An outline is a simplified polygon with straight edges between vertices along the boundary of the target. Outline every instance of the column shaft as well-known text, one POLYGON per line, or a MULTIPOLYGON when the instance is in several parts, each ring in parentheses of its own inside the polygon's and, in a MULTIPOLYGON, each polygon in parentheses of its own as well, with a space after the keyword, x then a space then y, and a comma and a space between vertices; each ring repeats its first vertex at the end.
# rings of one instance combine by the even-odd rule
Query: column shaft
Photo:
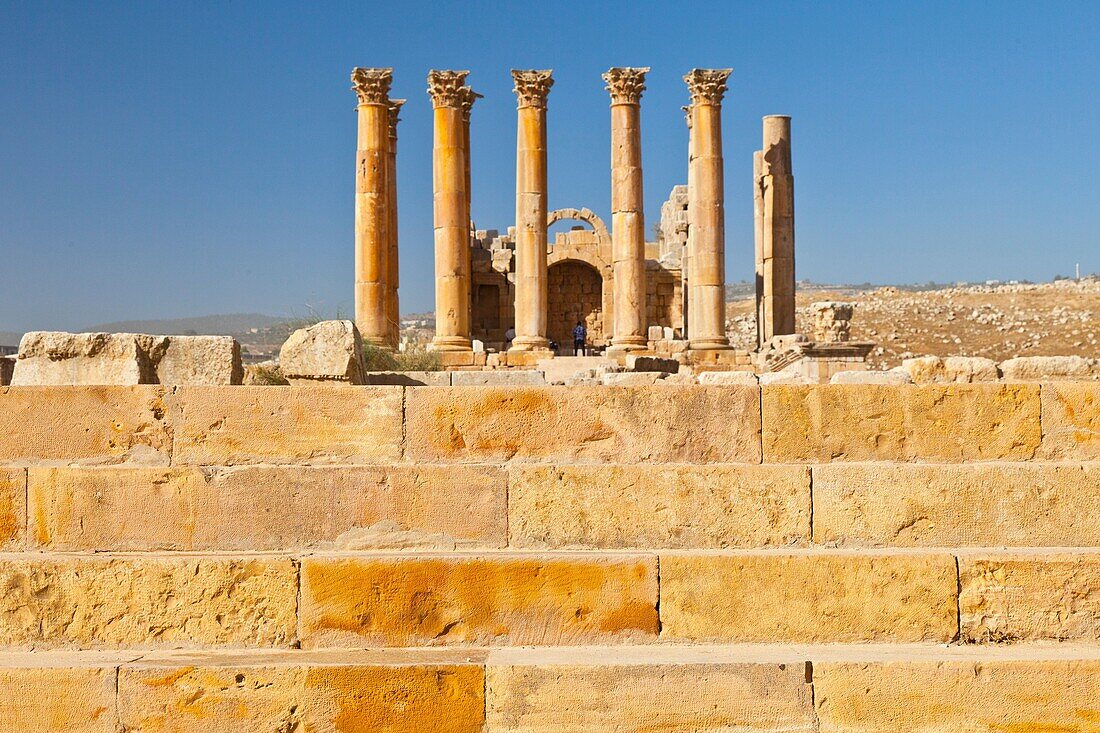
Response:
POLYGON ((762 233, 761 244, 763 271, 763 322, 762 337, 765 344, 774 335, 795 334, 795 303, 794 202, 790 134, 790 116, 769 116, 764 118, 764 135, 761 162, 762 233))
POLYGON ((641 350, 647 346, 645 243, 640 128, 640 101, 648 68, 632 68, 614 67, 602 76, 611 95, 612 253, 614 277, 614 318, 612 346, 624 350, 641 350))
POLYGON ((762 151, 755 151, 753 155, 753 200, 754 222, 755 303, 756 319, 757 347, 761 348, 765 344, 764 329, 763 293, 764 285, 763 274, 764 270, 763 257, 763 205, 762 178, 763 156, 762 151))
POLYGON ((389 143, 387 172, 389 223, 389 264, 387 319, 389 324, 388 345, 396 349, 400 341, 400 322, 401 318, 399 299, 399 254, 397 188, 396 165, 398 112, 406 100, 391 100, 389 108, 389 143))
POLYGON ((550 71, 512 70, 518 100, 517 125, 515 252, 516 259, 515 306, 515 336, 511 349, 518 351, 528 351, 548 348, 547 328, 548 320, 547 203, 546 98, 553 83, 550 71))
POLYGON ((434 71, 429 74, 429 92, 432 96, 434 121, 433 155, 434 229, 436 289, 436 333, 432 346, 439 351, 467 351, 471 349, 469 312, 470 304, 469 227, 470 220, 466 187, 466 160, 467 156, 461 100, 466 72, 434 71))
POLYGON ((358 130, 355 212, 355 321, 364 341, 377 346, 386 346, 390 341, 387 315, 389 308, 389 289, 390 225, 388 172, 389 126, 388 93, 392 77, 392 69, 371 69, 355 68, 352 73, 353 88, 359 97, 357 110, 358 130))

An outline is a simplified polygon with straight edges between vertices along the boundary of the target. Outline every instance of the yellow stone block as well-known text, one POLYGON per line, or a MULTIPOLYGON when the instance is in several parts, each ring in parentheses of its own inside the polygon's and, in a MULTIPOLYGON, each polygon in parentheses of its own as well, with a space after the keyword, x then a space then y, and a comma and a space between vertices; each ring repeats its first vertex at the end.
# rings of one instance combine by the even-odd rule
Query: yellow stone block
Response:
POLYGON ((963 462, 981 460, 1027 460, 1033 456, 1040 443, 1040 405, 1038 384, 962 384, 958 385, 853 385, 767 386, 762 388, 763 455, 765 462, 818 462, 875 460, 963 462))
POLYGON ((760 462, 759 389, 752 387, 684 387, 674 389, 647 387, 609 389, 602 387, 487 387, 456 389, 424 387, 407 391, 407 455, 416 460, 456 459, 477 460, 534 459, 588 462, 675 462, 698 463, 729 462, 760 462))
POLYGON ((1041 386, 1043 435, 1040 457, 1047 459, 1090 460, 1100 460, 1100 384, 1093 382, 1053 382, 1041 386))
POLYGON ((106 464, 127 462, 150 465, 168 465, 172 451, 172 432, 166 419, 171 396, 167 389, 157 386, 111 387, 56 387, 0 387, 0 462, 29 465, 58 464, 106 464))
POLYGON ((21 549, 24 543, 26 520, 26 470, 21 468, 0 468, 0 549, 21 549))
POLYGON ((959 558, 960 582, 960 615, 962 639, 972 642, 1006 642, 1052 640, 1100 640, 1100 554, 1043 554, 1005 553, 989 556, 959 558))
POLYGON ((33 541, 39 546, 55 550, 281 550, 319 547, 352 549, 375 548, 455 549, 460 546, 501 547, 508 541, 505 502, 507 483, 504 470, 495 466, 294 466, 203 469, 196 467, 158 468, 31 468, 30 495, 33 541))
MULTIPOLYGON (((344 733, 425 733, 482 733, 484 721, 484 672, 477 664, 384 664, 336 662, 321 664, 286 662, 265 665, 261 660, 216 666, 199 659, 195 665, 179 666, 153 662, 122 666, 119 677, 119 718, 127 732, 173 731, 179 733, 253 733, 283 731, 328 731, 344 733)), ((346 653, 342 656, 354 658, 356 653, 346 653)))
POLYGON ((231 646, 287 646, 295 640, 296 566, 290 559, 274 558, 235 559, 186 557, 165 558, 10 554, 0 556, 0 587, 7 589, 0 597, 0 646, 15 647, 88 649, 226 645, 231 646))
POLYGON ((115 672, 113 667, 13 667, 0 668, 0 730, 21 733, 114 733, 118 730, 114 708, 115 672))
POLYGON ((912 547, 929 546, 1100 546, 1100 465, 996 463, 966 465, 866 464, 836 464, 813 466, 814 542, 827 545, 912 547))
POLYGON ((620 733, 627 731, 770 731, 780 732, 815 731, 810 689, 803 664, 705 664, 584 666, 548 664, 533 666, 489 666, 487 672, 487 728, 494 733, 558 733, 562 731, 582 731, 586 733, 620 733))
POLYGON ((587 548, 657 548, 678 549, 781 546, 808 541, 810 532, 810 488, 808 467, 744 465, 590 466, 516 465, 509 472, 509 536, 514 547, 587 548))
POLYGON ((174 464, 225 465, 255 463, 367 463, 400 459, 401 455, 402 429, 402 388, 387 386, 334 388, 330 385, 280 387, 182 387, 177 390, 173 411, 175 435, 174 464))
POLYGON ((957 635, 956 568, 953 556, 945 554, 857 554, 837 551, 786 553, 772 552, 696 555, 661 555, 660 568, 662 638, 670 640, 770 643, 882 642, 950 641, 957 635))
POLYGON ((969 661, 848 663, 814 663, 813 668, 814 692, 821 733, 880 733, 884 731, 908 731, 924 733, 1095 733, 1100 730, 1100 662, 1094 660, 1040 661, 1025 660, 991 661, 969 661))
POLYGON ((303 646, 412 646, 458 644, 487 645, 563 645, 655 639, 658 630, 656 556, 529 555, 449 556, 431 557, 309 557, 302 560, 301 630, 303 646))

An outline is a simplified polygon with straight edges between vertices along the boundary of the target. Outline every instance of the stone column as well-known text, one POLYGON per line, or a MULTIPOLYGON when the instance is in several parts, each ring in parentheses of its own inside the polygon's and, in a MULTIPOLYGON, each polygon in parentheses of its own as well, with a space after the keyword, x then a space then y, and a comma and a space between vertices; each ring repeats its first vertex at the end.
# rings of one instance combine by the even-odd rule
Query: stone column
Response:
POLYGON ((647 347, 645 240, 640 134, 640 99, 645 88, 644 80, 649 68, 615 67, 602 75, 611 96, 612 239, 614 278, 614 318, 612 347, 619 350, 641 350, 647 347))
POLYGON ((765 344, 775 335, 795 334, 795 314, 794 203, 789 116, 768 116, 763 118, 763 147, 761 158, 760 192, 762 203, 761 247, 763 271, 763 322, 760 336, 765 344))
MULTIPOLYGON (((692 294, 692 288, 694 284, 693 265, 693 254, 689 244, 684 247, 681 259, 682 277, 682 298, 685 304, 685 323, 684 338, 690 339, 696 321, 695 310, 697 300, 692 294)), ((692 110, 690 105, 681 107, 684 113, 686 125, 689 133, 687 186, 688 196, 688 242, 690 243, 691 232, 690 205, 692 198, 694 168, 692 161, 694 150, 691 140, 692 122, 692 110)))
POLYGON ((436 279, 436 333, 432 346, 438 351, 471 351, 470 314, 469 212, 466 185, 467 150, 463 119, 463 107, 467 99, 468 89, 464 84, 468 71, 432 71, 428 74, 428 91, 433 102, 434 124, 433 164, 435 269, 436 279))
POLYGON ((763 285, 764 266, 763 261, 763 198, 761 185, 763 161, 763 151, 755 151, 753 155, 753 194, 754 228, 755 296, 757 347, 762 348, 765 342, 764 334, 763 285))
POLYGON ((721 125, 721 104, 731 69, 694 69, 683 77, 691 94, 691 108, 689 174, 689 228, 688 247, 691 253, 691 297, 696 304, 693 310, 694 322, 690 333, 689 348, 694 349, 730 349, 725 330, 724 182, 721 125))
POLYGON ((389 267, 387 316, 389 324, 389 334, 388 345, 396 348, 400 341, 400 322, 401 318, 398 293, 399 281, 399 255, 397 189, 396 166, 397 129, 400 108, 406 103, 404 99, 390 100, 388 109, 389 113, 389 143, 387 173, 389 224, 389 267))
POLYGON ((376 346, 386 346, 390 342, 388 318, 389 300, 389 257, 391 244, 388 231, 390 222, 388 177, 389 119, 389 91, 392 80, 392 68, 360 68, 352 70, 351 80, 359 101, 357 109, 358 129, 355 217, 355 322, 364 341, 376 346))
MULTIPOLYGON (((472 272, 472 248, 474 244, 474 224, 472 220, 471 150, 470 141, 470 123, 473 103, 484 95, 476 93, 470 86, 463 86, 460 103, 462 114, 462 120, 463 148, 465 152, 464 187, 466 195, 466 210, 471 219, 467 227, 468 244, 465 255, 467 272, 472 272)), ((468 308, 467 319, 472 328, 473 321, 472 310, 472 298, 468 298, 468 308)))
POLYGON ((516 267, 515 296, 515 336, 511 350, 526 351, 548 349, 547 326, 548 321, 547 198, 546 106, 548 93, 553 83, 551 70, 513 70, 514 90, 517 96, 516 221, 515 246, 516 267))

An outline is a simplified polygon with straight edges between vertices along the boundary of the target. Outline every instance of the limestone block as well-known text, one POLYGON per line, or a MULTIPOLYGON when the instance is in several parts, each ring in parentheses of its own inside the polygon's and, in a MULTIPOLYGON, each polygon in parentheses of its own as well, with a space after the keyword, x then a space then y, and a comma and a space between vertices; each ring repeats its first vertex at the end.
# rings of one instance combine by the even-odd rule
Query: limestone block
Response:
POLYGON ((656 548, 679 549, 778 546, 809 541, 810 484, 808 467, 793 466, 727 465, 687 466, 559 466, 525 465, 512 467, 509 472, 509 537, 514 547, 585 548, 656 548))
POLYGON ((530 459, 587 462, 760 462, 758 388, 746 387, 682 387, 677 389, 577 387, 507 388, 469 388, 461 390, 429 387, 407 391, 406 400, 408 456, 415 460, 483 460, 530 459))
POLYGON ((627 387, 642 387, 655 385, 666 379, 670 375, 666 372, 656 372, 645 371, 641 372, 608 373, 601 376, 601 382, 604 386, 627 387))
POLYGON ((810 689, 803 664, 721 664, 687 663, 681 664, 591 665, 547 664, 518 666, 490 665, 487 670, 487 728, 494 733, 557 733, 561 731, 584 731, 588 733, 621 733, 625 731, 738 731, 815 732, 810 689))
POLYGON ((358 464, 394 460, 401 457, 402 429, 402 387, 357 387, 353 389, 337 389, 324 385, 276 388, 262 387, 181 387, 176 391, 172 414, 175 442, 173 463, 199 465, 227 465, 253 463, 296 463, 309 464, 342 463, 358 464))
POLYGON ((0 468, 0 550, 9 549, 22 549, 27 518, 26 507, 26 470, 21 468, 0 468))
POLYGON ((674 359, 639 355, 628 354, 625 361, 627 369, 632 372, 657 372, 676 373, 680 365, 678 361, 674 359))
POLYGON ((901 369, 907 373, 915 384, 993 382, 998 381, 1000 374, 997 364, 990 359, 977 357, 968 357, 950 356, 945 358, 936 356, 924 356, 916 358, 903 360, 901 369))
POLYGON ((1000 369, 1005 380, 1010 381, 1090 380, 1100 378, 1100 369, 1095 360, 1076 356, 1035 356, 1033 357, 1018 357, 1001 362, 1000 369))
POLYGON ((484 341, 476 339, 473 339, 471 343, 472 351, 475 353, 482 353, 486 351, 484 341))
POLYGON ((115 713, 115 672, 113 666, 87 667, 73 666, 57 667, 37 666, 15 667, 0 667, 0 730, 22 733, 114 733, 118 730, 115 713))
POLYGON ((1100 556, 1091 554, 1054 554, 1040 555, 1003 553, 989 556, 959 558, 960 588, 959 604, 962 640, 973 642, 1005 642, 1055 640, 1100 640, 1100 556))
POLYGON ((875 463, 822 465, 813 467, 814 539, 816 543, 849 546, 919 547, 924 546, 1100 546, 1100 465, 1021 464, 929 465, 875 463))
POLYGON ((1082 660, 1014 660, 946 661, 895 661, 864 663, 813 663, 813 687, 821 733, 878 733, 882 731, 918 731, 928 733, 1058 731, 1097 731, 1100 718, 1100 662, 1094 659, 1082 660))
POLYGON ((365 369, 362 339, 354 323, 348 320, 323 321, 292 333, 281 348, 279 362, 283 374, 292 384, 307 384, 311 382, 341 382, 351 384, 363 384, 365 369))
POLYGON ((760 385, 802 385, 809 384, 812 382, 798 370, 793 369, 774 372, 766 372, 759 375, 758 380, 760 385))
POLYGON ((948 554, 874 554, 828 553, 772 553, 660 556, 662 637, 669 640, 768 643, 891 642, 951 641, 957 633, 955 558, 948 554))
POLYGON ((224 659, 218 656, 188 660, 185 666, 155 659, 124 665, 118 675, 118 713, 125 730, 140 733, 169 730, 178 733, 210 733, 213 720, 217 733, 247 733, 303 731, 389 732, 482 733, 484 717, 484 672, 479 664, 400 661, 380 662, 365 653, 344 652, 322 656, 306 654, 282 655, 273 662, 264 658, 224 659))
POLYGON ((855 307, 854 303, 846 302, 827 301, 811 303, 811 309, 814 314, 814 342, 831 343, 847 342, 850 337, 850 323, 855 307))
POLYGON ((10 385, 14 372, 16 360, 14 356, 0 356, 0 386, 5 386, 10 385))
POLYGON ((128 385, 153 384, 157 382, 155 366, 167 347, 168 338, 131 334, 40 332, 27 332, 22 338, 11 385, 21 386, 84 385, 128 385))
POLYGON ((771 386, 762 389, 763 441, 765 462, 809 461, 814 462, 875 460, 925 461, 1026 460, 1033 456, 1040 442, 1039 385, 974 384, 909 386, 861 385, 771 386))
POLYGON ((1072 383, 1063 382, 1055 384, 1043 384, 1041 388, 1042 402, 1042 445, 1039 452, 1041 458, 1069 460, 1100 460, 1100 385, 1082 382, 1072 383))
POLYGON ((450 386, 452 373, 444 371, 419 371, 397 372, 374 371, 365 373, 364 384, 371 385, 433 386, 450 386))
MULTIPOLYGON (((152 468, 31 468, 29 496, 34 544, 50 550, 110 551, 151 550, 283 550, 322 547, 346 549, 454 549, 460 547, 502 547, 508 538, 505 499, 507 487, 505 471, 492 466, 420 466, 250 467, 205 470, 194 467, 152 468)), ((3 535, 3 476, 0 472, 0 539, 3 535)), ((22 517, 22 469, 17 507, 22 517)))
POLYGON ((6 556, 0 566, 0 586, 8 590, 0 598, 0 646, 46 648, 136 648, 223 645, 230 646, 288 646, 295 640, 296 566, 287 558, 118 557, 23 554, 6 556))
POLYGON ((912 384, 913 380, 908 372, 898 368, 883 371, 877 370, 855 369, 841 371, 832 375, 829 380, 829 384, 860 384, 897 385, 912 384))
POLYGON ((303 647, 345 646, 516 645, 569 645, 654 640, 658 631, 656 556, 574 555, 515 555, 390 557, 381 555, 362 557, 306 557, 302 562, 300 621, 303 647))
POLYGON ((756 385, 759 381, 757 375, 750 371, 710 371, 701 373, 697 376, 697 380, 700 385, 713 386, 740 385, 756 385))
POLYGON ((664 331, 661 326, 653 325, 648 326, 647 336, 649 341, 658 341, 664 338, 664 331))
POLYGON ((526 369, 524 370, 469 371, 456 371, 451 374, 451 382, 453 386, 534 386, 546 384, 544 371, 526 369))
POLYGON ((172 336, 167 338, 167 345, 155 366, 158 383, 165 385, 237 385, 243 383, 244 371, 241 359, 240 344, 230 336, 172 336))
POLYGON ((117 463, 126 462, 150 465, 168 465, 172 450, 172 431, 166 419, 172 395, 164 387, 143 386, 139 387, 13 387, 0 389, 0 462, 40 465, 53 463, 74 464, 117 463))

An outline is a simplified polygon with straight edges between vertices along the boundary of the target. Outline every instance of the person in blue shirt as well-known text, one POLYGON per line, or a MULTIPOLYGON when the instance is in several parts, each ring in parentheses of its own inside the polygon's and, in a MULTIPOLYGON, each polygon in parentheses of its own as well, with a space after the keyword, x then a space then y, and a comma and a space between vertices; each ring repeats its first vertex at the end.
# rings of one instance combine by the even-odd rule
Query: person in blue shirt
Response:
POLYGON ((584 355, 585 349, 585 344, 587 332, 585 327, 582 322, 578 321, 573 331, 574 349, 574 356, 584 355))

